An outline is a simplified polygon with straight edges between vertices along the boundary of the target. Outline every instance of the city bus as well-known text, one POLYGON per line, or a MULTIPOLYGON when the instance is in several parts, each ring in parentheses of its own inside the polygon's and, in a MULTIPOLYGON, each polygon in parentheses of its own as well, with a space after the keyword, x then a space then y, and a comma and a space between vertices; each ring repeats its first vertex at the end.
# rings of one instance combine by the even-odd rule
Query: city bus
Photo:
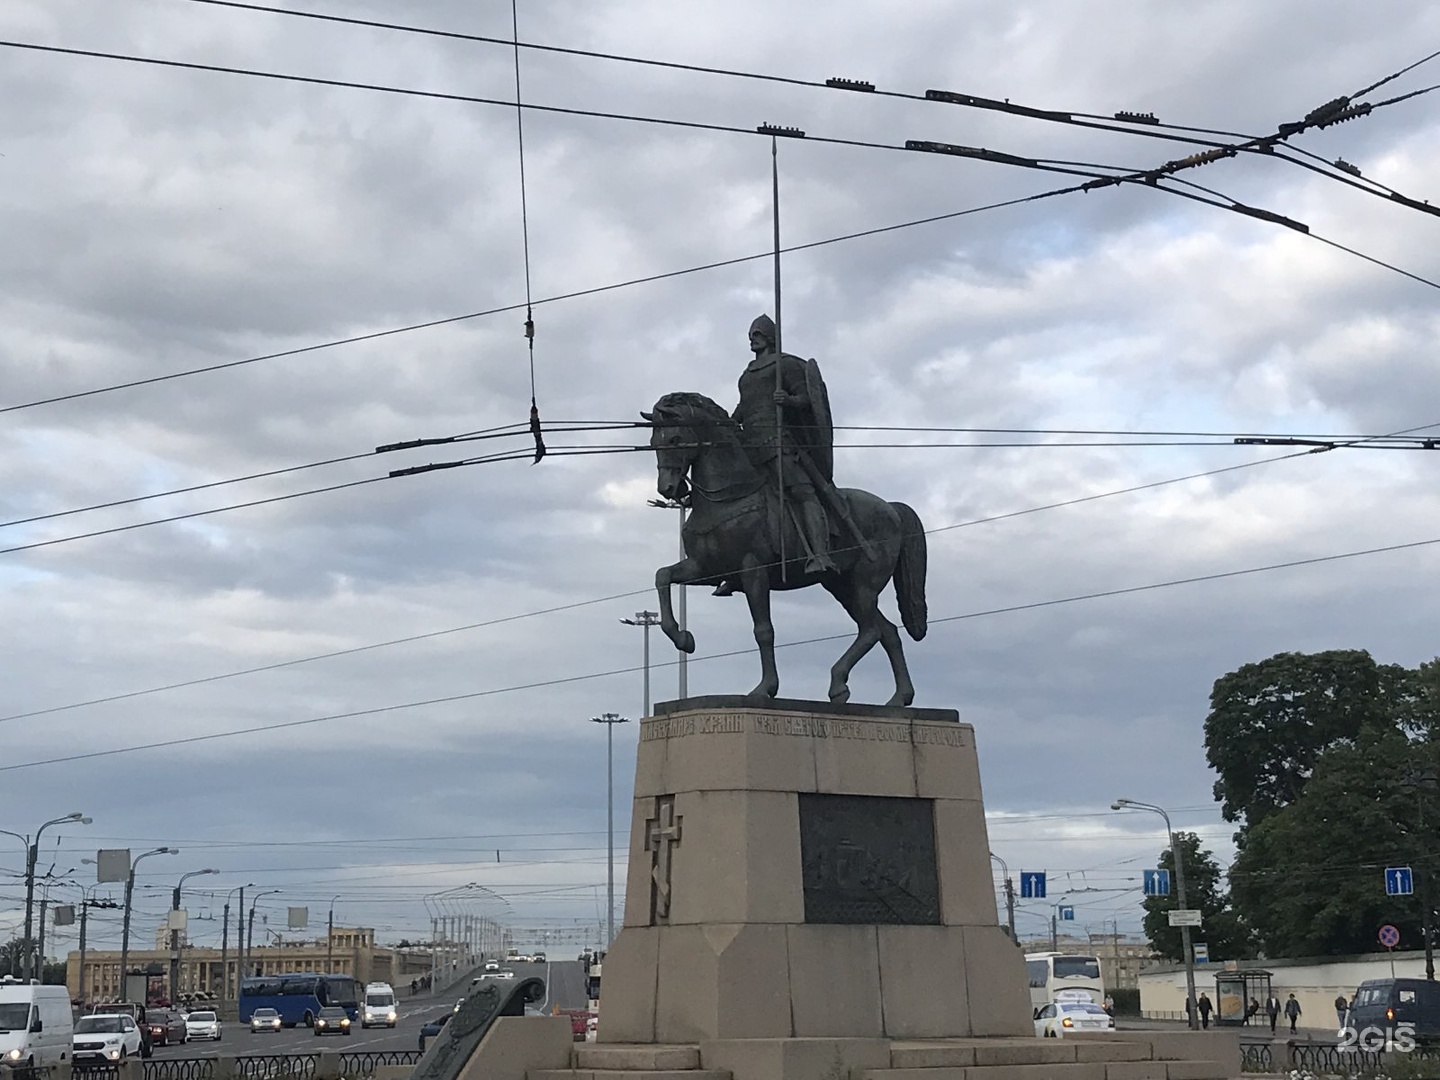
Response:
POLYGON ((290 974, 247 977, 241 980, 238 1005, 240 1023, 247 1025, 255 1008, 269 1007, 278 1012, 285 1027, 312 1026, 316 1014, 325 1006, 342 1006, 352 1020, 358 1019, 360 990, 357 980, 348 975, 332 975, 313 973, 294 973, 290 974))
POLYGON ((1028 953, 1024 957, 1028 976, 1032 1014, 1054 1001, 1080 1001, 1103 1005, 1105 993, 1099 960, 1097 956, 1055 952, 1028 953))

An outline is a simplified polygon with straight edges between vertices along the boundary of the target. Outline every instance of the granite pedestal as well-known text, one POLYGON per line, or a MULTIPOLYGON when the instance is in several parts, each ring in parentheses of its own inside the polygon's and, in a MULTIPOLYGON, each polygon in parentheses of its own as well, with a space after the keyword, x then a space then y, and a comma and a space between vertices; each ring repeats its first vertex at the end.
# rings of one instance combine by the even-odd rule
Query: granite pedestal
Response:
POLYGON ((998 925, 974 733, 953 711, 847 706, 785 700, 759 705, 742 698, 700 698, 662 704, 640 725, 624 925, 605 958, 598 1035, 601 1044, 690 1044, 762 1039, 917 1039, 1034 1035, 1022 953, 998 925))

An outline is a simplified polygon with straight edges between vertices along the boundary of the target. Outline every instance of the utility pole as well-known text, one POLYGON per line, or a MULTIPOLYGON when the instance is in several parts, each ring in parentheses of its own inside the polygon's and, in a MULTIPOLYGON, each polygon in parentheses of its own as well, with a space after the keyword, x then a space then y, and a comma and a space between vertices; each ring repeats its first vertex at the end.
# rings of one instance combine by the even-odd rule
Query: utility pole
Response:
POLYGON ((650 672, 650 628, 659 624, 660 618, 658 612, 642 611, 635 614, 634 619, 624 619, 618 620, 626 625, 643 627, 643 709, 642 718, 649 717, 651 713, 650 672))
POLYGON ((77 811, 44 823, 37 829, 32 842, 27 842, 26 873, 26 900, 23 944, 24 958, 22 973, 30 973, 31 978, 39 978, 39 964, 32 935, 34 890, 40 835, 48 826, 70 822, 89 825, 93 819, 77 811))
POLYGON ((614 713, 604 713, 601 717, 592 718, 592 722, 606 725, 607 735, 607 835, 608 857, 607 894, 607 938, 605 946, 607 950, 614 937, 614 821, 613 768, 613 725, 630 722, 626 718, 614 713))
POLYGON ((338 894, 330 902, 327 926, 326 973, 333 973, 333 940, 334 918, 334 902, 340 898, 338 894))
MULTIPOLYGON (((247 965, 253 962, 253 940, 254 920, 258 901, 261 897, 280 893, 279 888, 255 894, 252 901, 248 917, 248 932, 242 924, 241 929, 246 939, 245 946, 245 961, 247 965)), ((243 968, 239 973, 240 978, 246 977, 243 968)))
POLYGON ((1004 860, 992 852, 989 856, 1001 865, 1007 915, 1008 932, 1013 943, 1019 945, 1015 927, 1015 894, 1013 882, 1009 875, 1008 866, 1004 860))
MULTIPOLYGON (((1435 982, 1435 972, 1432 937, 1431 870, 1422 864, 1418 866, 1420 900, 1422 911, 1422 935, 1424 944, 1426 980, 1435 982)), ((1403 781, 1404 785, 1414 789, 1416 798, 1417 827, 1415 849, 1420 861, 1424 859, 1427 848, 1424 838, 1424 794, 1426 790, 1435 790, 1440 784, 1440 778, 1433 773, 1412 770, 1403 781)))

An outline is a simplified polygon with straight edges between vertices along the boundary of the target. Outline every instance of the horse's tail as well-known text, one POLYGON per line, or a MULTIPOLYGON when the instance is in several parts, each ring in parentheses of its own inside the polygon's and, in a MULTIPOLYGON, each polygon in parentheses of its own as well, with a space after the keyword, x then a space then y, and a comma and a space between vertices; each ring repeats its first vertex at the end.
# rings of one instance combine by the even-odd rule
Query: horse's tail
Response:
POLYGON ((899 610, 904 627, 914 641, 922 640, 926 636, 928 612, 925 596, 925 585, 927 566, 927 548, 924 527, 917 513, 909 505, 899 502, 891 502, 899 517, 901 528, 901 548, 894 575, 894 581, 899 610))

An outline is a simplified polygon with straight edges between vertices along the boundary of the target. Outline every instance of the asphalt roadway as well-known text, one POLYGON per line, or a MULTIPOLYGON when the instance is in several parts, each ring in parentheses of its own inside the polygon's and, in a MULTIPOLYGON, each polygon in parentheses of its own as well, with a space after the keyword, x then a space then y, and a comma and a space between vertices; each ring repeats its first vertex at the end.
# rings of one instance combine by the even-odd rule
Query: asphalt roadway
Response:
MULTIPOLYGON (((462 995, 458 991, 452 999, 427 996, 401 997, 396 1028, 361 1028, 358 1021, 353 1023, 350 1035, 317 1036, 308 1028, 283 1029, 279 1032, 251 1033, 247 1024, 223 1023, 221 1041, 192 1041, 179 1045, 154 1047, 154 1059, 194 1058, 272 1054, 307 1054, 325 1050, 341 1052, 370 1052, 418 1049, 419 1027, 454 1007, 462 995)), ((547 1014, 557 1004, 561 1009, 586 1008, 583 968, 578 961, 556 961, 549 964, 510 964, 516 978, 537 977, 547 980, 548 997, 539 1005, 547 1014)))

